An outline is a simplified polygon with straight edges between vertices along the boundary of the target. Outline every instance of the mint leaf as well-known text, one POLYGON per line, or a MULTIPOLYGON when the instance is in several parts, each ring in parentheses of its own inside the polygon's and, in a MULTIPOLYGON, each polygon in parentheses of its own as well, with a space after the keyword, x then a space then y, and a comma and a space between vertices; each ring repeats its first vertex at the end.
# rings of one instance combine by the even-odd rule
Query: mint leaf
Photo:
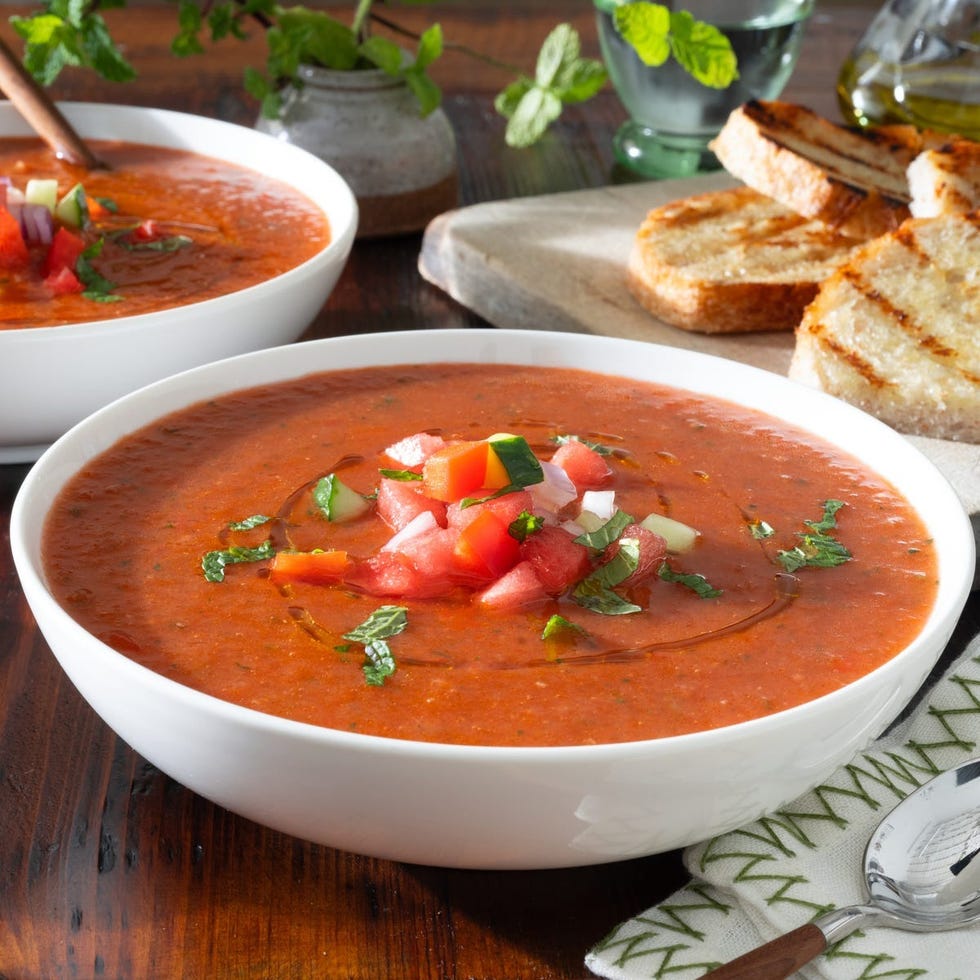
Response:
POLYGON ((97 257, 101 254, 105 240, 100 238, 85 249, 76 261, 75 271, 81 283, 86 287, 82 294, 86 298, 99 302, 114 302, 119 301, 123 298, 114 292, 115 284, 106 279, 91 266, 91 259, 97 257))
POLYGON ((423 475, 410 470, 399 470, 381 468, 378 472, 385 478, 403 482, 423 481, 423 475))
POLYGON ((518 516, 508 527, 508 533, 519 542, 523 542, 530 536, 537 532, 544 526, 544 522, 543 518, 536 516, 525 510, 521 512, 518 516))
POLYGON ((666 62, 672 52, 669 38, 671 27, 671 15, 668 8, 659 4, 644 2, 626 3, 616 8, 613 14, 614 24, 618 33, 629 43, 643 63, 650 67, 658 67, 666 62))
POLYGON ((617 510, 608 520, 593 532, 584 533, 574 539, 575 543, 584 545, 596 551, 602 551, 619 538, 625 528, 634 521, 632 516, 621 510, 617 510))
POLYGON ((702 599, 715 598, 722 595, 722 590, 712 587, 703 575, 696 573, 679 573, 672 570, 665 561, 658 570, 658 574, 661 579, 668 582, 680 584, 692 590, 702 599))
POLYGON ((252 548, 234 546, 227 549, 211 551, 203 556, 201 566, 207 581, 214 582, 224 581, 225 567, 232 564, 256 562, 273 556, 275 552, 271 540, 266 540, 259 546, 252 548))
POLYGON ((689 74, 706 87, 717 89, 725 89, 738 77, 737 60, 728 38, 715 26, 695 20, 686 10, 671 13, 671 50, 675 58, 689 74))
POLYGON ((367 683, 372 686, 382 686, 386 678, 395 673, 396 664, 386 640, 377 640, 365 645, 366 663, 361 667, 367 683))
POLYGON ((641 611, 641 607, 626 600, 613 591, 613 587, 626 580, 637 569, 639 562, 639 545, 637 539, 621 537, 616 555, 609 561, 600 566, 578 584, 573 591, 572 598, 579 604, 593 611, 606 615, 618 615, 629 614, 641 611))
POLYGON ((823 503, 824 510, 822 518, 818 521, 802 521, 809 531, 797 533, 801 543, 794 548, 777 552, 777 559, 787 571, 792 573, 804 567, 834 567, 850 561, 853 556, 845 546, 829 533, 837 527, 836 512, 845 505, 842 501, 830 499, 823 503))
POLYGON ((251 529, 269 522, 272 518, 259 514, 247 517, 240 521, 231 522, 227 525, 230 530, 237 531, 243 531, 251 529))
POLYGON ((588 635, 588 631, 576 623, 569 620, 558 614, 551 615, 541 633, 541 639, 544 640, 552 639, 570 634, 588 635))
POLYGON ((363 644, 365 652, 366 661, 362 668, 367 683, 372 686, 380 686, 384 684, 385 679, 393 674, 396 668, 395 659, 386 641, 391 637, 400 634, 407 626, 407 609, 401 606, 385 605, 377 609, 363 622, 352 630, 342 635, 343 639, 363 644))

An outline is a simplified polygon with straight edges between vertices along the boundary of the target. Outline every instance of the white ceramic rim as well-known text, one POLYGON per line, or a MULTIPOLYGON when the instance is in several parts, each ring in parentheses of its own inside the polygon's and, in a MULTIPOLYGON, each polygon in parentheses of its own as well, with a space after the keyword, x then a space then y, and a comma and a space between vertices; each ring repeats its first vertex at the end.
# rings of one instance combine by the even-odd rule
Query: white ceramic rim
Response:
MULTIPOLYGON (((923 634, 936 627, 948 638, 970 592, 976 559, 973 530, 955 491, 931 461, 895 430, 844 402, 764 370, 703 353, 628 340, 548 331, 456 329, 376 333, 309 341, 241 355, 185 371, 117 399, 73 427, 43 454, 26 478, 14 502, 11 521, 11 550, 28 602, 44 602, 59 621, 59 629, 73 633, 126 674, 145 679, 149 674, 168 696, 258 732, 275 732, 295 739, 372 753, 469 759, 475 763, 542 762, 609 759, 708 750, 731 739, 734 731, 764 735, 767 728, 776 730, 825 701, 875 687, 877 676, 920 654, 923 634), (727 379, 722 393, 714 385, 675 384, 679 388, 723 398, 758 409, 758 392, 776 384, 790 397, 780 418, 810 432, 813 418, 837 420, 844 432, 873 435, 870 466, 884 476, 913 464, 924 491, 942 504, 945 519, 951 520, 950 540, 963 543, 942 554, 937 598, 920 635, 897 656, 845 687, 793 708, 734 725, 659 739, 590 745, 529 747, 461 745, 387 738, 322 727, 265 714, 195 690, 144 667, 94 638, 70 617, 49 593, 40 571, 39 530, 24 517, 32 499, 56 496, 43 481, 59 486, 83 463, 128 434, 171 410, 168 398, 183 406, 205 397, 331 370, 376 365, 423 363, 427 358, 399 356, 399 344, 433 343, 440 351, 440 362, 484 362, 495 347, 508 344, 527 352, 526 361, 510 355, 493 359, 489 363, 554 364, 554 350, 568 336, 590 347, 593 354, 634 354, 658 358, 717 380, 710 367, 727 379), (118 416, 125 420, 125 430, 108 439, 97 432, 103 423, 118 416), (340 365, 329 364, 330 351, 347 352, 340 365), (546 361, 534 361, 535 350, 549 351, 546 361), (138 397, 144 405, 134 413, 131 402, 138 397), (208 383, 217 374, 221 384, 208 383), (201 393, 188 399, 187 390, 201 393)), ((567 364, 608 374, 615 372, 571 361, 567 364)), ((629 363, 625 361, 620 373, 630 377, 629 363)))

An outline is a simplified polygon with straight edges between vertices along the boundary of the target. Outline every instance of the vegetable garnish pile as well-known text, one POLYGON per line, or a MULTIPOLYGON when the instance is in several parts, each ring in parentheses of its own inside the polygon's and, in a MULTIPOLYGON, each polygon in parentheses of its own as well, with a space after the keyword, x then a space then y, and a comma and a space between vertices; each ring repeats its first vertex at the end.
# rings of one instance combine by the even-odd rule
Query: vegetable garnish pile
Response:
POLYGON ((62 194, 54 178, 32 178, 21 190, 8 178, 0 178, 0 277, 19 276, 40 279, 52 296, 77 293, 96 302, 116 302, 123 298, 116 290, 116 286, 97 271, 98 260, 107 247, 148 254, 173 251, 190 245, 193 241, 187 235, 165 235, 155 221, 120 215, 111 200, 90 196, 79 182, 62 194))
MULTIPOLYGON (((448 440, 425 431, 403 439, 385 449, 376 485, 366 494, 344 483, 336 471, 315 479, 304 490, 328 540, 330 524, 380 520, 392 533, 375 553, 358 557, 346 550, 327 547, 299 552, 290 545, 288 514, 296 495, 278 516, 255 514, 229 525, 223 533, 249 536, 250 544, 235 544, 204 554, 201 565, 207 581, 222 582, 230 565, 265 562, 263 573, 287 596, 298 582, 390 599, 423 600, 456 593, 488 610, 542 609, 559 599, 566 610, 580 609, 601 617, 640 614, 652 591, 636 587, 655 579, 681 586, 703 600, 718 600, 725 590, 700 574, 675 570, 670 558, 705 546, 697 529, 654 511, 638 518, 618 506, 615 487, 618 450, 571 435, 557 436, 549 459, 535 452, 523 436, 502 433, 479 440, 448 440), (269 536, 256 540, 255 529, 269 536)), ((796 593, 784 581, 804 566, 827 567, 847 562, 852 556, 834 535, 840 500, 827 500, 819 520, 802 522, 799 546, 774 553, 780 601, 791 601, 796 593)), ((385 605, 337 639, 336 649, 347 651, 354 642, 364 645, 366 681, 379 686, 396 670, 395 658, 387 641, 409 627, 406 606, 385 605)), ((589 629, 559 613, 542 612, 540 639, 572 647, 589 629)), ((745 521, 748 535, 762 544, 776 532, 762 520, 745 521)), ((547 659, 563 659, 549 649, 547 659)))

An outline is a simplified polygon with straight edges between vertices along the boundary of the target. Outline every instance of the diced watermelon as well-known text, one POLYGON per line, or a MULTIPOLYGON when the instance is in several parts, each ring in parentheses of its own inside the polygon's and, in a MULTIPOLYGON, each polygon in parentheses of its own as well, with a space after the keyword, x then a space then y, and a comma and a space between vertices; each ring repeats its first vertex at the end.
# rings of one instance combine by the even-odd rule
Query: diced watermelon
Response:
POLYGON ((556 526, 545 526, 527 538, 519 547, 522 560, 531 565, 546 592, 553 595, 560 594, 587 575, 592 567, 588 548, 575 542, 572 536, 563 528, 556 526))
POLYGON ((608 483, 613 474, 602 455, 578 440, 570 440, 558 448, 550 461, 564 469, 580 494, 586 490, 599 488, 608 483))
POLYGON ((445 440, 440 436, 422 432, 403 439, 384 450, 384 454, 403 468, 416 472, 420 472, 426 460, 435 452, 445 447, 445 440))
POLYGON ((347 585, 374 596, 385 597, 428 598, 448 592, 449 584, 443 580, 434 580, 423 574, 403 555, 392 552, 381 552, 352 565, 344 576, 344 580, 347 585))
MULTIPOLYGON (((636 584, 657 573, 661 565, 667 556, 667 546, 665 540, 659 535, 637 524, 629 524, 619 537, 637 539, 639 547, 639 557, 637 569, 621 584, 628 587, 636 584)), ((618 551, 618 541, 610 545, 606 552, 606 557, 611 558, 618 551)))
POLYGON ((477 598, 482 605, 494 608, 514 608, 530 604, 547 598, 546 591, 529 562, 521 562, 479 594, 477 598))
POLYGON ((419 573, 432 580, 444 580, 448 584, 452 579, 456 569, 454 559, 454 547, 457 536, 455 531, 438 527, 402 542, 396 550, 408 559, 419 573))
POLYGON ((446 526, 446 505, 423 494, 419 483, 414 481, 403 481, 382 477, 379 483, 377 498, 377 512, 389 527, 397 531, 403 528, 421 512, 428 511, 432 513, 440 525, 446 526))
POLYGON ((74 272, 77 261, 85 247, 85 242, 80 236, 63 227, 59 227, 56 231, 41 267, 41 275, 45 278, 57 274, 64 269, 74 272))
POLYGON ((0 268, 12 269, 28 264, 30 257, 29 252, 22 233, 19 221, 8 211, 0 208, 0 268))
POLYGON ((48 275, 44 280, 44 284, 53 294, 58 295, 84 292, 84 285, 70 268, 62 266, 59 270, 48 275))
POLYGON ((462 508, 459 503, 450 504, 446 510, 446 518, 448 526, 463 528, 484 510, 490 511, 508 526, 524 511, 533 512, 533 498, 527 490, 521 490, 488 499, 462 508))

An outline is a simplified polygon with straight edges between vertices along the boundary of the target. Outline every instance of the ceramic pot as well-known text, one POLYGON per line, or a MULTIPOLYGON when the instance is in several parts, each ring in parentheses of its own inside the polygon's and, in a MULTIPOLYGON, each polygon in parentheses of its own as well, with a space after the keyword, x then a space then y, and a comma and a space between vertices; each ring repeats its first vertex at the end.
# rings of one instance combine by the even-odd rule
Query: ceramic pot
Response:
POLYGON ((360 210, 358 238, 413 232, 423 229, 432 218, 459 203, 455 133, 441 108, 422 118, 416 99, 405 83, 380 70, 337 71, 302 65, 299 70, 300 86, 291 86, 284 92, 281 112, 277 119, 259 118, 255 128, 308 150, 333 166, 346 180, 355 194, 360 210))

